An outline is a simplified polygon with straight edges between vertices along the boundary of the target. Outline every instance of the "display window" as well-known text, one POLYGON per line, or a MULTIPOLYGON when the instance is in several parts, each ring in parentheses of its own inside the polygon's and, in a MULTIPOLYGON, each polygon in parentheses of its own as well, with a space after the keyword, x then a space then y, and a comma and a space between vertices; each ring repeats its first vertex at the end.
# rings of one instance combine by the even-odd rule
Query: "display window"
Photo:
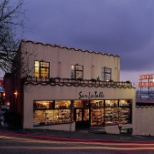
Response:
POLYGON ((104 108, 91 108, 91 125, 93 126, 100 125, 104 125, 104 108))
POLYGON ((131 100, 105 100, 105 125, 111 125, 118 124, 120 122, 124 124, 131 123, 131 100))
POLYGON ((34 107, 33 120, 34 126, 47 125, 57 124, 64 123, 68 123, 72 121, 71 114, 71 109, 69 109, 71 105, 71 101, 67 101, 63 100, 64 101, 34 101, 34 107))
POLYGON ((120 122, 124 124, 131 123, 132 119, 132 101, 130 100, 125 100, 124 99, 120 100, 74 100, 72 105, 70 100, 56 100, 50 101, 34 101, 34 106, 33 104, 34 109, 33 118, 34 126, 44 125, 48 125, 65 123, 69 123, 74 121, 79 122, 85 121, 89 121, 91 126, 106 125, 116 125, 120 122))
POLYGON ((112 108, 114 107, 106 107, 105 110, 105 125, 110 125, 113 124, 111 125, 118 124, 119 120, 118 115, 119 111, 118 110, 118 106, 116 107, 112 108))
POLYGON ((119 106, 130 106, 130 102, 131 104, 130 100, 119 100, 119 106))
POLYGON ((95 107, 104 107, 104 100, 92 100, 91 99, 90 104, 92 108, 95 107))
POLYGON ((54 106, 53 101, 35 101, 33 105, 33 108, 36 109, 52 109, 54 106))
POLYGON ((74 107, 75 108, 89 108, 89 100, 74 100, 74 105, 73 103, 74 107))
POLYGON ((120 107, 119 110, 119 121, 123 123, 124 124, 132 122, 131 121, 131 117, 130 113, 131 113, 129 108, 125 107, 120 107))
POLYGON ((118 105, 118 100, 105 100, 105 107, 117 107, 118 105))
POLYGON ((82 121, 82 109, 76 109, 76 121, 82 121))
POLYGON ((69 100, 58 100, 56 101, 55 102, 55 108, 58 109, 58 108, 60 109, 64 108, 62 109, 69 108, 71 107, 71 101, 69 100))

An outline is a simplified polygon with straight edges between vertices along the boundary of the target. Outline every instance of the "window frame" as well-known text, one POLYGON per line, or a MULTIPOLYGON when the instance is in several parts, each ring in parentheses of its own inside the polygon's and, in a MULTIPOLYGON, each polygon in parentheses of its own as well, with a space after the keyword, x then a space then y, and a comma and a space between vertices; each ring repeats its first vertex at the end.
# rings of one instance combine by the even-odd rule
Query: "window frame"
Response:
POLYGON ((33 127, 38 126, 44 126, 58 124, 64 124, 71 123, 72 121, 72 104, 71 100, 34 100, 33 103, 33 127), (60 105, 63 105, 63 103, 68 102, 68 106, 63 106, 59 107, 55 106, 57 105, 56 102, 60 105), (43 104, 43 108, 42 106, 43 104))
POLYGON ((71 65, 71 79, 83 79, 84 70, 84 66, 83 65, 75 64, 76 65, 71 65), (77 77, 78 72, 81 76, 82 77, 77 77))
POLYGON ((40 78, 49 78, 50 76, 50 62, 42 61, 35 60, 34 63, 34 76, 40 78), (38 63, 38 67, 37 64, 36 63, 38 63), (37 71, 38 68, 38 73, 37 71))
POLYGON ((105 81, 110 81, 112 78, 112 69, 108 67, 103 67, 102 70, 102 80, 105 81))

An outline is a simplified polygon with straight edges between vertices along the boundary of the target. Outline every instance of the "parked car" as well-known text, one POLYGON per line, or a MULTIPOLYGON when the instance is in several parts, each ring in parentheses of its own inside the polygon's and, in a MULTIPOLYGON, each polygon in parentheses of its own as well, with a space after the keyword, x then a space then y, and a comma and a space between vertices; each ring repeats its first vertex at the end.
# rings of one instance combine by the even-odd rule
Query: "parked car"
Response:
POLYGON ((6 105, 2 105, 1 107, 1 111, 7 111, 11 108, 10 107, 6 105))

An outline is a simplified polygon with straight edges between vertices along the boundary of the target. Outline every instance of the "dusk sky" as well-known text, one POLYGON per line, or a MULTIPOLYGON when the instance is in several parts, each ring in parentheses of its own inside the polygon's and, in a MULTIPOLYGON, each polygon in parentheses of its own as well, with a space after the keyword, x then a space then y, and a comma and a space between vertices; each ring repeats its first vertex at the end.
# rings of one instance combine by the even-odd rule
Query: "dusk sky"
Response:
POLYGON ((121 60, 121 81, 125 81, 129 80, 137 85, 136 83, 139 81, 139 74, 150 74, 150 73, 154 74, 154 28, 154 0, 25 0, 24 5, 24 9, 26 10, 26 14, 27 18, 25 27, 29 29, 24 32, 23 40, 24 39, 41 42, 82 49, 86 49, 92 51, 101 52, 110 54, 119 55, 121 60))

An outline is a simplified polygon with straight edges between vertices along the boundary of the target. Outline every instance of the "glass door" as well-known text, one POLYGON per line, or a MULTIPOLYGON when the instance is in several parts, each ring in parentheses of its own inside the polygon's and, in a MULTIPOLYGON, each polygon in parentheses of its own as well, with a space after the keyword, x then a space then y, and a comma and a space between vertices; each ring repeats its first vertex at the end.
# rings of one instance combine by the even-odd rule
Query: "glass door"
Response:
POLYGON ((87 109, 82 109, 84 108, 80 109, 75 109, 74 116, 75 119, 74 119, 76 123, 76 129, 89 128, 90 127, 89 114, 89 108, 87 109))

